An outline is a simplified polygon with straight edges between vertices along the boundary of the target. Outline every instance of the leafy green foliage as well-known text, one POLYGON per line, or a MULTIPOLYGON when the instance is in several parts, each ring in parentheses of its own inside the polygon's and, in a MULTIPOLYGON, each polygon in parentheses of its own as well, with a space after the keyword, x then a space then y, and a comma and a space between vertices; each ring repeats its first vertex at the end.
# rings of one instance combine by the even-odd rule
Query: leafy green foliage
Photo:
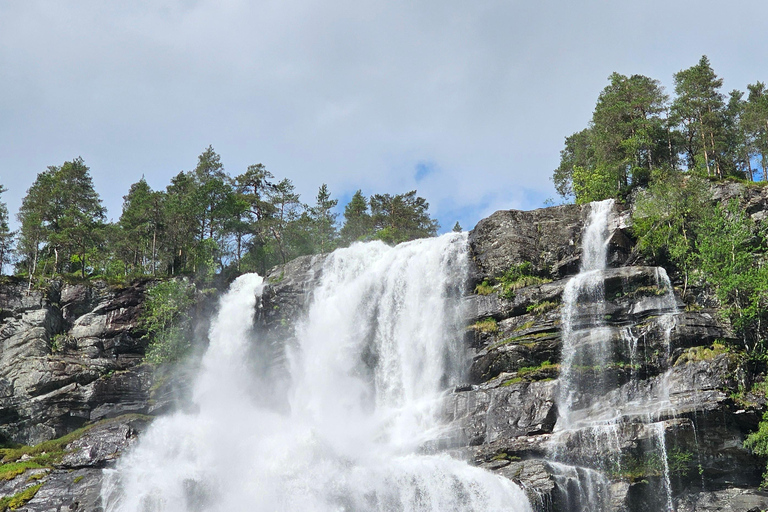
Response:
MULTIPOLYGON (((768 410, 763 415, 762 420, 759 425, 758 430, 749 434, 744 442, 744 447, 753 453, 762 457, 768 457, 768 410)), ((763 481, 761 485, 763 489, 768 488, 768 467, 763 474, 763 481)))
MULTIPOLYGON (((338 229, 338 199, 333 198, 326 183, 320 186, 313 205, 304 204, 290 178, 277 179, 263 164, 250 165, 243 174, 232 177, 227 174, 219 156, 210 145, 199 155, 194 170, 178 172, 164 190, 153 190, 143 178, 132 185, 124 198, 122 213, 118 223, 104 223, 104 210, 92 184, 88 167, 78 158, 59 167, 52 166, 40 173, 25 197, 18 216, 21 226, 17 247, 16 272, 30 276, 30 287, 36 279, 56 276, 71 279, 76 272, 82 280, 95 277, 118 283, 142 276, 193 276, 198 282, 211 283, 216 275, 222 275, 225 280, 243 272, 256 271, 263 274, 270 268, 301 255, 325 253, 358 240, 379 239, 392 244, 437 234, 438 224, 428 213, 428 203, 413 190, 404 194, 375 194, 368 200, 359 189, 344 210, 344 227, 338 229)), ((0 264, 7 261, 14 246, 14 234, 8 230, 7 209, 0 201, 0 264)))
POLYGON ((179 279, 158 283, 147 292, 147 299, 144 304, 144 310, 141 317, 141 325, 146 331, 145 338, 150 340, 145 357, 148 362, 155 364, 171 363, 179 360, 186 354, 190 346, 188 339, 189 335, 189 317, 187 311, 192 305, 194 300, 193 289, 188 283, 179 279))
POLYGON ((756 179, 751 165, 755 159, 761 162, 763 180, 768 179, 768 90, 762 82, 749 85, 747 100, 743 92, 736 90, 729 92, 727 104, 721 90, 723 80, 716 75, 707 57, 703 55, 698 63, 673 75, 675 96, 671 102, 658 81, 642 75, 627 76, 616 73, 609 75, 609 83, 598 96, 588 127, 566 138, 559 164, 552 177, 556 190, 563 198, 582 203, 610 198, 623 198, 639 187, 647 186, 659 172, 673 173, 685 170, 690 173, 717 179, 732 177, 751 180, 756 179))
POLYGON ((428 213, 429 205, 424 198, 416 196, 416 189, 404 194, 398 194, 393 196, 389 194, 375 194, 370 198, 371 220, 375 231, 374 238, 394 244, 419 238, 435 236, 439 227, 437 221, 431 219, 428 213))
POLYGON ((709 194, 706 182, 695 176, 682 176, 675 173, 657 178, 636 200, 632 220, 632 229, 638 240, 637 245, 638 249, 659 263, 670 266, 683 272, 687 281, 697 263, 696 248, 697 227, 706 216, 708 211, 709 194))
POLYGON ((88 259, 101 241, 104 216, 105 211, 97 194, 94 189, 88 168, 80 157, 58 167, 52 166, 39 175, 23 200, 18 217, 21 224, 19 247, 22 258, 19 264, 21 268, 26 268, 30 276, 38 271, 39 264, 43 263, 42 275, 79 271, 84 279, 88 266, 88 259))

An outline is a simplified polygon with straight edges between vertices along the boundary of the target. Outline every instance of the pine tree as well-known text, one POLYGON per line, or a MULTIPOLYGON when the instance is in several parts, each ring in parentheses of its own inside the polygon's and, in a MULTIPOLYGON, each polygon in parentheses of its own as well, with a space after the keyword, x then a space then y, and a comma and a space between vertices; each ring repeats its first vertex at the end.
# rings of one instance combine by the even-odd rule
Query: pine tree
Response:
POLYGON ((748 85, 749 93, 743 116, 743 122, 745 130, 750 138, 753 150, 755 154, 759 155, 759 159, 762 170, 762 179, 768 182, 768 89, 764 83, 760 82, 748 85))
POLYGON ((689 169, 704 168, 708 176, 722 177, 721 158, 724 141, 724 113, 725 106, 723 96, 719 91, 722 81, 714 72, 706 56, 702 56, 698 64, 674 74, 675 91, 677 96, 671 106, 671 120, 680 127, 685 138, 685 152, 689 169))
MULTIPOLYGON (((0 201, 0 273, 1 275, 5 265, 10 262, 13 249, 13 245, 15 233, 10 230, 9 223, 9 216, 7 206, 4 201, 0 201)), ((1 195, 8 190, 4 186, 0 185, 0 195, 1 195)))
POLYGON ((345 207, 344 214, 344 223, 340 233, 345 244, 363 240, 370 236, 372 227, 372 220, 368 211, 368 199, 362 194, 361 190, 357 190, 349 202, 345 207))
POLYGON ((324 182, 319 189, 316 198, 316 204, 309 211, 313 227, 314 247, 321 253, 331 252, 336 246, 337 242, 338 232, 336 226, 336 219, 339 215, 332 210, 338 205, 338 199, 331 199, 330 193, 326 184, 324 182))

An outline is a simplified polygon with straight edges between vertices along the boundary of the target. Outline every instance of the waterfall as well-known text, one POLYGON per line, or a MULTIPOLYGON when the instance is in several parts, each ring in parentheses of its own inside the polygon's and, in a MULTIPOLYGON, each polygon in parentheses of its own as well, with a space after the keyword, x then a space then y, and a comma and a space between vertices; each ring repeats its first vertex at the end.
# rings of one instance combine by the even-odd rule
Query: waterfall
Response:
POLYGON ((461 304, 468 263, 466 234, 450 234, 434 239, 419 240, 391 247, 375 242, 338 250, 326 258, 306 316, 296 323, 296 343, 286 343, 284 357, 289 385, 276 387, 257 369, 265 366, 253 361, 270 351, 259 349, 260 340, 252 325, 262 279, 254 275, 241 276, 223 297, 210 331, 210 343, 194 388, 194 410, 158 418, 114 470, 107 470, 101 496, 107 512, 244 511, 393 511, 531 512, 524 492, 509 480, 425 448, 444 431, 439 417, 441 394, 461 381, 467 358, 462 347, 463 318, 461 304))
POLYGON ((609 229, 614 200, 592 203, 583 238, 581 269, 566 285, 563 292, 561 320, 562 344, 561 366, 557 396, 558 417, 548 449, 554 476, 565 496, 565 507, 568 512, 600 511, 610 509, 610 477, 621 476, 625 456, 634 457, 634 468, 653 457, 660 467, 659 485, 663 498, 658 501, 659 509, 674 510, 663 417, 671 412, 669 381, 670 338, 676 322, 676 304, 671 283, 664 269, 656 268, 653 273, 652 294, 636 298, 629 310, 629 317, 618 324, 609 321, 605 288, 607 249, 611 233, 609 229), (634 332, 636 325, 631 318, 635 311, 652 311, 658 313, 646 322, 653 325, 653 329, 643 332, 641 336, 658 336, 664 349, 656 358, 664 372, 644 387, 638 385, 638 371, 647 356, 638 352, 639 335, 634 332), (627 446, 621 443, 625 432, 637 432, 643 429, 648 437, 648 446, 626 454, 627 446))

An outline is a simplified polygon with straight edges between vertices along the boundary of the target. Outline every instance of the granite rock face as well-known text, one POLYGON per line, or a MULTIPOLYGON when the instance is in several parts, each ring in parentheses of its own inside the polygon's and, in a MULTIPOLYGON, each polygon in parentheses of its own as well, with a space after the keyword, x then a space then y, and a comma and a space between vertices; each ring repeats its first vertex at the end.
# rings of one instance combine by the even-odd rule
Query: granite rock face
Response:
MULTIPOLYGON (((740 342, 711 299, 684 305, 677 290, 672 301, 659 299, 670 292, 660 280, 661 268, 636 265, 628 211, 617 207, 610 229, 609 269, 606 273, 603 329, 610 344, 610 388, 601 399, 620 410, 608 439, 600 443, 588 429, 557 431, 562 335, 562 295, 569 281, 579 270, 583 230, 589 214, 589 205, 568 205, 526 212, 500 211, 481 221, 468 237, 472 264, 469 292, 465 298, 467 348, 470 353, 465 383, 446 396, 442 411, 449 425, 443 437, 425 449, 444 450, 521 484, 537 512, 569 511, 579 507, 572 491, 586 479, 601 479, 602 509, 619 512, 655 512, 668 507, 658 493, 663 477, 657 461, 638 470, 636 465, 643 451, 663 439, 669 456, 671 499, 678 512, 755 511, 768 509, 768 494, 758 490, 766 463, 743 448, 744 437, 756 429, 766 407, 766 396, 746 392, 759 377, 740 351, 717 349, 724 343, 737 347, 740 342), (477 283, 494 283, 511 267, 529 262, 539 283, 506 293, 472 294, 477 283), (618 464, 608 472, 604 462, 610 451, 618 464), (644 407, 659 401, 660 390, 665 390, 664 407, 644 407)), ((84 425, 98 424, 67 445, 65 454, 53 469, 33 469, 0 484, 0 496, 11 496, 42 483, 23 510, 59 510, 100 511, 103 473, 135 440, 150 419, 138 415, 165 411, 172 398, 166 386, 152 385, 157 376, 140 362, 147 344, 137 321, 148 282, 125 288, 53 284, 46 290, 28 290, 25 282, 13 281, 0 287, 0 436, 7 442, 33 444, 66 434, 84 425)), ((293 322, 303 313, 321 276, 323 256, 305 256, 271 270, 257 315, 267 341, 278 355, 293 338, 293 322)), ((717 200, 739 199, 755 220, 766 218, 768 191, 725 183, 713 189, 717 200)), ((278 358, 272 370, 276 379, 285 373, 278 358)), ((589 413, 588 397, 575 396, 584 408, 589 413)))
POLYGON ((138 322, 147 282, 141 282, 127 288, 117 289, 101 284, 89 286, 52 283, 45 290, 29 289, 26 282, 12 281, 0 287, 0 308, 2 312, 0 327, 0 436, 7 442, 34 444, 63 435, 87 423, 130 412, 147 412, 151 372, 140 364, 147 344, 138 322))
MULTIPOLYGON (((466 340, 473 354, 468 374, 468 385, 459 387, 445 400, 445 418, 453 424, 442 444, 463 454, 469 461, 520 482, 538 511, 578 510, 573 489, 599 472, 608 477, 602 488, 609 500, 600 509, 615 511, 657 511, 668 507, 660 496, 662 474, 645 466, 644 474, 629 467, 663 438, 673 463, 670 475, 672 505, 680 511, 767 510, 768 496, 758 489, 766 463, 743 448, 745 436, 756 429, 765 406, 765 396, 743 395, 755 378, 747 360, 738 350, 717 350, 724 342, 738 347, 739 341, 712 303, 684 305, 675 291, 675 300, 659 300, 666 293, 659 268, 623 266, 633 251, 626 211, 616 210, 609 240, 609 269, 605 274, 605 316, 600 328, 607 339, 612 363, 609 391, 601 398, 601 407, 612 403, 620 412, 604 440, 590 428, 556 432, 562 326, 562 295, 570 276, 578 272, 582 233, 589 209, 574 205, 527 212, 499 212, 480 222, 469 238, 474 264, 473 283, 494 283, 509 267, 530 261, 538 276, 555 280, 505 293, 472 294, 466 298, 468 331, 466 340), (612 456, 618 464, 608 472, 604 461, 612 456), (660 389, 670 394, 662 406, 647 405, 660 403, 660 389), (537 468, 526 473, 524 467, 537 468)), ((722 200, 733 197, 746 202, 754 219, 760 217, 767 203, 762 191, 721 189, 722 200)), ((583 402, 586 418, 600 413, 583 402)), ((573 320, 577 325, 582 314, 577 308, 573 320)))

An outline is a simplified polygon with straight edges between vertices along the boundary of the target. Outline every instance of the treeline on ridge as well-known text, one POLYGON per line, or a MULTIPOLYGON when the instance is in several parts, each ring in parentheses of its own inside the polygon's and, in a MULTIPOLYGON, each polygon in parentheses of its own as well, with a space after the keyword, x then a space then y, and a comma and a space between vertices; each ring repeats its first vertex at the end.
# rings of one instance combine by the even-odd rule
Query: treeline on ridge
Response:
POLYGON ((552 177, 557 191, 562 197, 582 203, 614 197, 621 198, 659 178, 683 171, 712 179, 768 180, 768 89, 763 81, 748 85, 748 93, 733 89, 726 97, 721 91, 723 80, 715 74, 707 57, 703 56, 697 64, 673 75, 675 97, 670 100, 659 81, 642 75, 625 76, 614 72, 609 78, 610 82, 599 95, 589 125, 582 130, 566 137, 559 164, 552 177))
POLYGON ((124 198, 121 217, 115 222, 106 222, 105 210, 92 182, 89 169, 80 157, 49 168, 39 174, 24 198, 17 216, 20 226, 18 232, 10 232, 7 206, 0 201, 0 264, 14 263, 16 274, 33 278, 64 276, 121 280, 133 277, 191 275, 204 280, 222 272, 236 274, 251 271, 263 273, 271 267, 301 255, 329 252, 356 241, 379 240, 392 244, 437 234, 438 223, 430 217, 426 200, 412 191, 401 194, 374 194, 367 199, 359 189, 344 208, 342 227, 335 210, 338 204, 324 183, 319 189, 313 205, 304 204, 289 178, 278 180, 261 164, 249 166, 245 172, 233 177, 225 172, 219 156, 210 145, 199 157, 196 169, 175 175, 165 190, 152 190, 144 178, 133 184, 124 198))

